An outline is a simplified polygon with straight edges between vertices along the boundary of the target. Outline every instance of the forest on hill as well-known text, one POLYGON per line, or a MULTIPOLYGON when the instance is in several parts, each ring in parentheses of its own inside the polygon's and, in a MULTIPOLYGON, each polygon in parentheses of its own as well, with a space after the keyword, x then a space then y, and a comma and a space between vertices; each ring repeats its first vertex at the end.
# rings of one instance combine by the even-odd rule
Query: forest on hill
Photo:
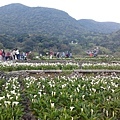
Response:
POLYGON ((78 54, 85 55, 87 50, 90 50, 96 48, 94 47, 99 47, 100 51, 99 50, 99 54, 105 54, 120 55, 120 25, 119 23, 107 22, 101 23, 91 20, 77 20, 68 15, 66 12, 55 9, 50 8, 36 7, 31 7, 25 6, 21 4, 11 4, 1 7, 0 8, 0 27, 1 25, 0 34, 0 49, 11 49, 16 48, 16 47, 20 49, 20 51, 32 51, 40 53, 44 53, 51 50, 56 51, 54 52, 61 51, 59 52, 66 51, 70 51, 74 54, 76 55, 78 54))

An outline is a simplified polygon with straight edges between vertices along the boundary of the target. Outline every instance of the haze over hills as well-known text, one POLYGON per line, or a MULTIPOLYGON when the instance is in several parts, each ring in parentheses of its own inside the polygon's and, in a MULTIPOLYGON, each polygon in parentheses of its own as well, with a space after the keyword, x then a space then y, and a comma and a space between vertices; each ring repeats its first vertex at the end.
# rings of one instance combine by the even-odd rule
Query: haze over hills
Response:
POLYGON ((6 48, 11 49, 15 47, 17 47, 25 51, 30 51, 30 50, 39 52, 48 51, 51 49, 57 51, 65 51, 69 50, 73 52, 73 54, 75 54, 84 53, 87 49, 91 49, 95 47, 95 46, 99 46, 102 50, 101 53, 109 54, 114 52, 114 53, 119 51, 120 38, 119 40, 120 33, 115 31, 120 30, 120 25, 119 23, 107 22, 99 22, 92 20, 88 20, 84 19, 80 20, 77 20, 68 15, 66 12, 59 10, 50 8, 38 7, 31 7, 25 6, 21 4, 12 4, 1 7, 0 8, 0 48, 6 48))

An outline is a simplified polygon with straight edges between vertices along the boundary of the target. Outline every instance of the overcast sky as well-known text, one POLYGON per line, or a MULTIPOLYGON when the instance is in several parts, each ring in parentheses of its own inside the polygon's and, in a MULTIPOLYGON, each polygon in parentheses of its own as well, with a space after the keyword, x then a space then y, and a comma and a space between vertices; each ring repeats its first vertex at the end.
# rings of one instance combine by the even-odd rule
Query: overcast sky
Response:
POLYGON ((68 13, 69 15, 78 20, 79 19, 92 19, 96 21, 105 22, 109 21, 113 22, 117 22, 120 23, 120 0, 0 0, 0 6, 2 6, 13 3, 21 3, 28 6, 35 7, 37 6, 42 7, 56 8, 57 9, 62 10, 68 13))

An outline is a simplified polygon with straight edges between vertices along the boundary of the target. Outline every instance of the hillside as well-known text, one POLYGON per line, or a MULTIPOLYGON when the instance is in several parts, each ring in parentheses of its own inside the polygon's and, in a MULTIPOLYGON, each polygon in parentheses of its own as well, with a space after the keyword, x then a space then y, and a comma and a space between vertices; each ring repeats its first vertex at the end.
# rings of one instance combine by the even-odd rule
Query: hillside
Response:
POLYGON ((64 37, 62 36, 68 37, 68 38, 76 36, 77 34, 86 33, 89 31, 93 32, 106 33, 110 33, 116 31, 120 29, 120 25, 119 23, 109 22, 97 22, 93 20, 85 19, 77 20, 68 15, 69 14, 63 11, 51 8, 39 7, 30 7, 20 4, 10 4, 0 8, 0 27, 1 25, 0 33, 12 34, 35 33, 45 34, 60 37, 60 39, 64 37))
POLYGON ((87 50, 89 50, 94 49, 97 45, 100 49, 100 54, 116 54, 116 55, 120 54, 120 47, 119 49, 120 43, 120 32, 116 30, 120 29, 119 24, 120 26, 120 24, 111 22, 107 23, 101 23, 91 20, 76 20, 67 14, 66 12, 55 9, 50 8, 36 7, 31 7, 25 6, 21 4, 12 4, 1 7, 0 8, 0 27, 1 25, 0 34, 0 48, 7 49, 12 49, 16 47, 20 49, 22 51, 33 51, 41 53, 45 53, 47 51, 51 50, 63 52, 64 51, 70 51, 74 54, 78 54, 85 55, 87 50))
POLYGON ((59 37, 59 38, 63 38, 63 36, 69 37, 74 36, 77 34, 85 32, 85 29, 79 25, 77 21, 66 13, 66 12, 55 9, 50 8, 36 7, 28 7, 21 4, 11 4, 1 7, 0 8, 0 27, 1 25, 0 33, 13 34, 14 34, 33 33, 45 34, 59 37))
POLYGON ((110 33, 120 30, 120 23, 110 22, 98 22, 93 20, 87 19, 80 19, 82 20, 78 20, 78 21, 80 25, 81 26, 88 30, 92 32, 101 33, 110 33))

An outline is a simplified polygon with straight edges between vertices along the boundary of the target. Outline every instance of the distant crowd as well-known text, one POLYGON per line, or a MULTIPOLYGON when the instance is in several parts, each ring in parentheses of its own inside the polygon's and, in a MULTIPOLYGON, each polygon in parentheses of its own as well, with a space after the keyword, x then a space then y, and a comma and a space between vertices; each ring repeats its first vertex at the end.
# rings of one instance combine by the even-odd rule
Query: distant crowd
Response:
MULTIPOLYGON (((19 49, 15 48, 16 49, 8 50, 10 51, 2 49, 0 51, 0 61, 15 60, 27 60, 27 58, 31 59, 28 57, 30 55, 31 51, 29 52, 20 52, 19 49)), ((46 57, 47 55, 50 59, 55 58, 72 58, 72 53, 70 51, 62 52, 55 52, 51 50, 48 52, 46 52, 46 57)), ((88 50, 86 53, 91 57, 96 57, 97 56, 99 51, 98 47, 92 50, 88 50)), ((38 54, 41 55, 37 57, 42 57, 42 54, 38 54)))
POLYGON ((16 47, 15 49, 8 51, 6 51, 3 49, 0 50, 0 61, 14 60, 21 60, 19 59, 25 60, 27 56, 28 53, 22 52, 21 54, 20 52, 16 47))
MULTIPOLYGON (((50 51, 49 55, 51 60, 53 57, 58 58, 72 58, 72 53, 68 51, 64 52, 56 52, 50 51)), ((46 55, 48 54, 47 52, 46 55)))
POLYGON ((96 57, 98 55, 99 49, 98 47, 92 50, 88 50, 86 53, 91 57, 96 57))

